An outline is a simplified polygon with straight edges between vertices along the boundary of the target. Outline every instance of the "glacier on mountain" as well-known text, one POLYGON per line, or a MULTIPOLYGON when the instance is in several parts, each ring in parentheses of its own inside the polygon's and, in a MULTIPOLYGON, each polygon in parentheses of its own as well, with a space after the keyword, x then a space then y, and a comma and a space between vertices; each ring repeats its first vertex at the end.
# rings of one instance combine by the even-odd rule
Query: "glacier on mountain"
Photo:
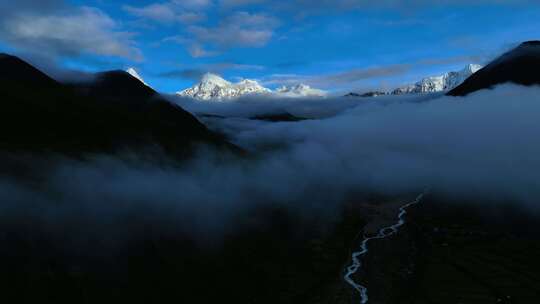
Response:
POLYGON ((202 100, 217 100, 232 99, 251 94, 268 94, 272 91, 263 87, 257 81, 245 79, 237 83, 232 83, 215 74, 207 73, 202 78, 200 82, 192 87, 176 93, 178 95, 184 97, 189 97, 202 100))
POLYGON ((469 64, 462 70, 455 72, 449 72, 439 76, 427 77, 416 83, 398 88, 392 91, 391 94, 396 95, 408 94, 431 93, 448 91, 456 87, 465 81, 469 77, 483 67, 476 64, 469 64))
POLYGON ((292 98, 303 97, 321 97, 326 96, 326 92, 312 88, 306 85, 302 84, 291 86, 283 86, 274 91, 264 87, 254 80, 246 79, 240 81, 236 83, 232 83, 215 74, 207 73, 202 77, 201 81, 190 88, 177 92, 177 96, 188 97, 203 100, 215 100, 220 101, 233 99, 248 95, 262 95, 272 97, 288 97, 292 98))
POLYGON ((135 68, 130 67, 130 68, 127 69, 126 72, 147 86, 149 86, 140 75, 135 68))

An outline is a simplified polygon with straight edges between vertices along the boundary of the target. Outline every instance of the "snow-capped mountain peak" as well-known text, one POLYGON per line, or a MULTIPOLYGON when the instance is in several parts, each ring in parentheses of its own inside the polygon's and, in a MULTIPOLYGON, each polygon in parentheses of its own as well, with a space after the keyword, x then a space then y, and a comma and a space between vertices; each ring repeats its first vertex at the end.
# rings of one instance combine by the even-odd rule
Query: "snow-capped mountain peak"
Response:
POLYGON ((176 93, 177 95, 187 97, 203 100, 222 100, 238 98, 238 97, 250 94, 267 94, 272 91, 260 85, 257 81, 253 80, 245 79, 237 83, 232 83, 215 74, 210 73, 206 73, 202 78, 200 82, 192 87, 176 93))
POLYGON ((449 72, 442 75, 429 77, 423 79, 415 84, 409 85, 395 89, 392 94, 396 95, 422 93, 431 93, 448 91, 456 87, 462 83, 473 74, 482 68, 482 66, 475 64, 470 64, 465 67, 461 71, 449 72))
POLYGON ((212 86, 219 86, 224 87, 229 86, 232 84, 230 82, 224 79, 218 75, 216 74, 211 73, 207 73, 202 76, 200 83, 205 85, 212 86))
POLYGON ((464 73, 468 73, 466 72, 473 74, 477 72, 479 70, 483 68, 481 65, 477 64, 469 64, 460 72, 464 73))
POLYGON ((199 99, 203 100, 216 99, 220 99, 226 96, 234 95, 232 84, 216 74, 208 73, 202 77, 200 82, 192 87, 176 93, 177 95, 199 99))
POLYGON ((244 79, 241 81, 234 85, 237 89, 240 95, 251 94, 266 94, 271 93, 271 90, 260 85, 257 81, 248 79, 244 79))
POLYGON ((304 97, 323 97, 327 96, 327 92, 317 89, 312 88, 304 84, 299 84, 292 86, 284 86, 279 88, 274 91, 264 87, 255 80, 247 79, 243 79, 236 83, 230 82, 215 74, 207 73, 202 77, 200 82, 196 84, 192 87, 175 93, 180 96, 193 98, 201 100, 215 100, 220 101, 233 99, 248 95, 261 95, 279 97, 289 97, 293 98, 304 97))
POLYGON ((140 81, 147 86, 149 86, 140 75, 135 68, 131 67, 127 69, 126 72, 132 76, 140 81))

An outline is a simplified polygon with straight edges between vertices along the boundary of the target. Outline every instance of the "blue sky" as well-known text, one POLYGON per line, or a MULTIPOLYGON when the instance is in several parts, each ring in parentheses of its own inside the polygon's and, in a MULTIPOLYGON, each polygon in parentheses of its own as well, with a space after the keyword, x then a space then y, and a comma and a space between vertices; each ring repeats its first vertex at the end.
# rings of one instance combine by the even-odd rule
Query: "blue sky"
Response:
POLYGON ((106 1, 20 0, 15 3, 0 4, 0 50, 18 54, 37 60, 54 62, 57 66, 90 72, 135 67, 148 83, 161 92, 172 92, 191 86, 203 72, 215 72, 232 81, 242 78, 254 78, 269 87, 302 82, 324 89, 337 92, 353 90, 357 91, 384 88, 415 81, 419 78, 461 68, 469 63, 483 63, 523 40, 540 39, 540 4, 536 1, 442 0, 438 1, 416 0, 403 1, 389 0, 374 1, 360 0, 297 0, 279 1, 257 0, 178 0, 106 1))

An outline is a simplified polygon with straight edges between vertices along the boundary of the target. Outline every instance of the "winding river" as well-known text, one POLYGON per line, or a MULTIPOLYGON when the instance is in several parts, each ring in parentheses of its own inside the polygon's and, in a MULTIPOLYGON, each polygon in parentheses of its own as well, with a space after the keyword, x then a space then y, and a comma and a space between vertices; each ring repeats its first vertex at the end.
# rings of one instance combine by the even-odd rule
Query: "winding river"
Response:
POLYGON ((406 204, 399 208, 398 221, 394 224, 380 229, 376 235, 371 237, 364 237, 361 243, 359 251, 353 252, 352 257, 352 264, 347 267, 344 277, 345 281, 361 294, 361 304, 365 304, 369 301, 367 287, 357 282, 351 277, 361 268, 362 264, 360 258, 368 252, 368 243, 372 240, 386 238, 398 232, 398 229, 405 224, 404 216, 407 214, 407 208, 420 202, 426 194, 422 193, 414 200, 406 204))

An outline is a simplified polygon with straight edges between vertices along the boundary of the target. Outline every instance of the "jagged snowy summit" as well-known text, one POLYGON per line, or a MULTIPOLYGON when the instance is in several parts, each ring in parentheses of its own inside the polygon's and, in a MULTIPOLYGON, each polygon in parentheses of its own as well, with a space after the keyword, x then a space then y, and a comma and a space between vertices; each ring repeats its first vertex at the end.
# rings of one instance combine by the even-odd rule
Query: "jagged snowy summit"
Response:
POLYGON ((236 83, 232 83, 215 74, 207 73, 202 77, 201 81, 190 88, 177 92, 177 96, 188 97, 203 100, 216 100, 218 101, 229 100, 248 95, 261 95, 279 97, 319 97, 326 96, 326 92, 312 88, 306 85, 301 84, 289 87, 282 87, 274 91, 264 87, 254 80, 246 79, 240 81, 236 83))
POLYGON ((469 64, 462 70, 454 72, 449 72, 439 76, 427 77, 414 84, 398 88, 391 92, 394 95, 426 93, 444 92, 448 91, 458 86, 473 74, 482 68, 482 66, 477 64, 469 64))
POLYGON ((132 76, 140 81, 147 86, 149 86, 140 75, 135 68, 130 67, 125 71, 128 73, 132 76))
POLYGON ((201 81, 192 87, 176 93, 177 95, 187 97, 203 100, 218 100, 231 99, 250 94, 268 94, 272 91, 264 87, 254 80, 245 79, 237 83, 232 83, 215 74, 207 73, 202 77, 201 81))

